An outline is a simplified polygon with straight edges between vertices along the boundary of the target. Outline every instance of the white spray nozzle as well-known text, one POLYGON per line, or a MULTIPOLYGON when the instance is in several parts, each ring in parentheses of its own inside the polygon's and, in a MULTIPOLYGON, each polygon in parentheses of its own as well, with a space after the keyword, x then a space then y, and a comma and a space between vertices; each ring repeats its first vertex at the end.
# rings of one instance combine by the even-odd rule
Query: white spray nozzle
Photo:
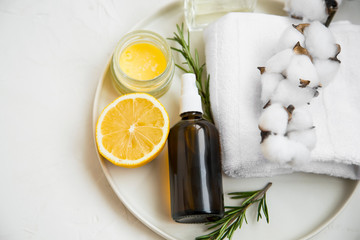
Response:
POLYGON ((196 86, 196 78, 195 74, 191 73, 186 73, 182 75, 181 80, 182 84, 181 95, 180 114, 187 112, 203 112, 202 110, 201 99, 196 86))

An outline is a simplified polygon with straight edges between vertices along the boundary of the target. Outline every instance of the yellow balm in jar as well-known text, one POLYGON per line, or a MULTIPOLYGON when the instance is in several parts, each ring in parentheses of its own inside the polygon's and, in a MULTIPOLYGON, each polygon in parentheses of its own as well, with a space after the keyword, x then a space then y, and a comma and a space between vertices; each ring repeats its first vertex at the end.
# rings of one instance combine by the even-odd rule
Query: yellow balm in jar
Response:
POLYGON ((139 30, 130 33, 124 36, 120 41, 114 53, 111 65, 111 70, 113 77, 115 87, 122 93, 141 92, 145 92, 151 94, 156 97, 162 96, 169 88, 174 72, 174 61, 173 61, 170 48, 165 39, 153 32, 143 30, 139 30))
POLYGON ((150 80, 158 76, 163 73, 166 67, 166 59, 164 55, 160 49, 153 45, 148 43, 139 43, 130 46, 124 50, 120 56, 119 64, 122 71, 130 77, 135 79, 142 80, 150 80))

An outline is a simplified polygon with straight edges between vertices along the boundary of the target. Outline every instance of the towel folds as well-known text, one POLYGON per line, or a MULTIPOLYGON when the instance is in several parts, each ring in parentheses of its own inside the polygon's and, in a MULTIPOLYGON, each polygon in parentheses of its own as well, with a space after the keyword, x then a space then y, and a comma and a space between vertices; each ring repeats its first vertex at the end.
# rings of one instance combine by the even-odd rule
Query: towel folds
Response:
POLYGON ((338 22, 332 23, 330 28, 342 49, 338 57, 342 61, 338 74, 330 85, 320 91, 320 95, 311 101, 310 108, 313 117, 317 138, 316 146, 312 153, 310 162, 300 166, 286 164, 282 165, 268 162, 263 156, 260 149, 260 132, 258 128, 258 122, 262 109, 262 104, 260 98, 261 86, 258 66, 263 66, 268 59, 278 51, 277 46, 281 34, 285 28, 297 21, 286 17, 253 13, 229 13, 205 29, 204 34, 207 71, 211 75, 210 86, 210 96, 215 123, 219 131, 222 147, 223 169, 225 174, 234 177, 264 177, 295 172, 304 172, 322 174, 353 179, 360 179, 360 146, 359 142, 360 130, 360 26, 345 22, 338 22))

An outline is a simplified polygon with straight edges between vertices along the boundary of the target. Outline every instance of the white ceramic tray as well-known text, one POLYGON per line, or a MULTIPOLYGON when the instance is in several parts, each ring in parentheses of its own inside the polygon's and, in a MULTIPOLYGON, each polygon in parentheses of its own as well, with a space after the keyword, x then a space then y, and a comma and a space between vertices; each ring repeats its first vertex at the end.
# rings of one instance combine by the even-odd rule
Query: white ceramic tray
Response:
MULTIPOLYGON (((247 217, 250 224, 243 226, 241 230, 236 232, 233 239, 265 239, 272 240, 307 239, 316 234, 335 218, 347 203, 359 182, 319 175, 305 174, 292 174, 269 178, 245 179, 237 179, 224 176, 224 194, 234 191, 240 191, 260 189, 271 181, 273 185, 268 192, 267 197, 270 219, 270 225, 263 220, 256 224, 256 210, 249 209, 247 217)), ((166 145, 164 151, 151 163, 136 169, 125 169, 113 165, 99 155, 99 161, 108 180, 114 191, 128 209, 141 221, 151 229, 166 239, 192 239, 205 233, 206 227, 202 225, 187 225, 175 223, 170 216, 170 210, 167 147, 166 145)), ((172 37, 177 25, 183 23, 182 3, 176 2, 166 7, 140 23, 134 28, 152 30, 166 37, 172 37)), ((108 65, 99 82, 95 98, 93 113, 93 121, 94 127, 101 110, 119 95, 112 86, 108 65)), ((180 91, 180 77, 181 72, 177 70, 170 90, 160 99, 169 113, 171 126, 179 120, 178 113, 179 108, 178 103, 180 91)), ((203 58, 203 47, 201 33, 192 33, 192 43, 199 51, 203 58)), ((225 205, 236 205, 236 201, 230 200, 225 194, 225 205)), ((275 9, 275 11, 281 12, 281 10, 275 9)))

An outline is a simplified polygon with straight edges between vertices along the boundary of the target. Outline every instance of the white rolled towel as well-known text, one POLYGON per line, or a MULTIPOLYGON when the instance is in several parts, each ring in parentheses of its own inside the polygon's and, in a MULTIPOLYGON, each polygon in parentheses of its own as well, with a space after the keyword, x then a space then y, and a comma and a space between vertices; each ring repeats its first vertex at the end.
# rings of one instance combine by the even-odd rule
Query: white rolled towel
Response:
POLYGON ((360 51, 358 45, 360 41, 360 26, 345 22, 338 22, 332 23, 330 28, 341 47, 341 52, 338 57, 342 62, 338 73, 332 83, 320 91, 320 95, 311 101, 310 110, 314 122, 317 138, 317 143, 311 154, 311 162, 301 165, 293 165, 268 162, 263 156, 260 147, 261 138, 258 123, 262 110, 260 73, 257 67, 264 66, 265 62, 278 51, 279 38, 284 30, 296 20, 285 17, 254 13, 230 13, 205 28, 204 35, 207 71, 210 75, 210 97, 215 124, 219 131, 222 148, 223 169, 225 174, 234 177, 264 177, 295 172, 303 172, 323 174, 339 177, 354 179, 360 179, 360 148, 358 138, 360 134, 360 51))

